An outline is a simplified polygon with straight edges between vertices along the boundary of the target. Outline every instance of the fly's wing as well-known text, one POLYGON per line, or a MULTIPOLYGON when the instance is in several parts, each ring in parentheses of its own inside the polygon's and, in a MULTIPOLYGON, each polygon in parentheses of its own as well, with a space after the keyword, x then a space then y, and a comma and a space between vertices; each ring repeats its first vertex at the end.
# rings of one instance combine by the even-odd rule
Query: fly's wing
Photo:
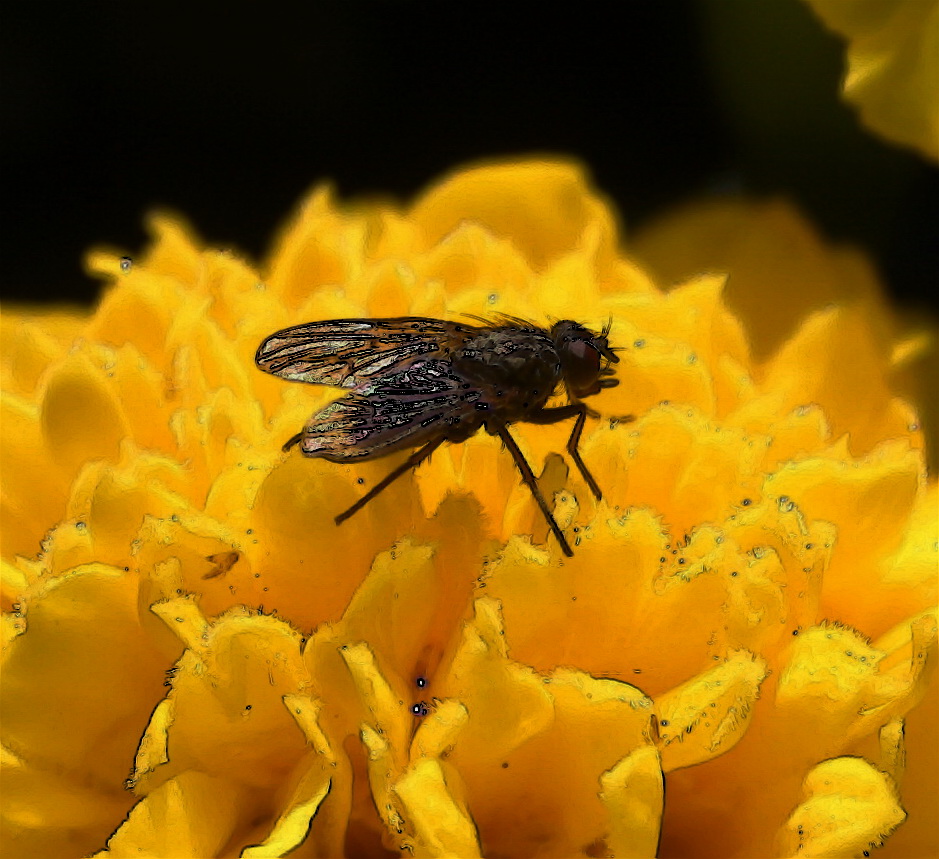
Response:
POLYGON ((378 458, 399 449, 416 447, 442 435, 453 441, 467 439, 480 425, 480 411, 477 407, 482 395, 457 375, 448 361, 432 359, 418 361, 404 370, 384 375, 373 383, 328 405, 309 420, 301 436, 300 447, 304 455, 339 462, 378 458))
POLYGON ((331 320, 310 323, 285 329, 270 336, 261 344, 256 353, 256 365, 264 371, 288 380, 356 389, 366 387, 374 380, 404 368, 421 358, 446 357, 452 349, 451 340, 474 330, 469 326, 424 317, 402 317, 380 320, 358 319, 331 320))

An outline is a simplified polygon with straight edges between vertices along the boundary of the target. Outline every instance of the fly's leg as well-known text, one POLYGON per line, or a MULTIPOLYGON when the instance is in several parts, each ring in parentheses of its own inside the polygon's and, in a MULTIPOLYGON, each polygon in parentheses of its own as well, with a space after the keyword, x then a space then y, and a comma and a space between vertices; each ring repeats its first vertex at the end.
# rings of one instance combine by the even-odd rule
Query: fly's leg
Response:
POLYGON ((291 437, 282 447, 282 451, 287 452, 294 446, 302 440, 304 433, 300 432, 291 437))
POLYGON ((563 533, 560 529, 538 487, 532 470, 505 425, 500 424, 496 426, 497 433, 511 453, 526 485, 527 485, 541 510, 548 524, 558 541, 565 555, 573 558, 573 553, 563 533))
MULTIPOLYGON (((543 409, 525 416, 526 422, 544 425, 551 424, 576 416, 576 420, 567 444, 567 451, 590 489, 599 501, 602 497, 602 492, 598 484, 588 469, 579 452, 579 443, 587 416, 598 417, 600 416, 582 402, 565 406, 543 409)), ((626 416, 618 419, 624 422, 633 420, 633 416, 626 416)))
POLYGON ((414 453, 404 462, 393 470, 370 490, 360 499, 345 511, 335 517, 335 523, 339 525, 361 509, 396 479, 411 469, 417 466, 431 455, 434 450, 447 440, 444 435, 429 442, 414 453))
POLYGON ((565 406, 544 409, 526 416, 524 421, 543 425, 552 424, 576 416, 575 424, 567 444, 567 451, 589 488, 599 501, 602 497, 602 493, 596 481, 586 466, 579 452, 578 446, 587 415, 598 416, 583 403, 577 403, 565 406))
POLYGON ((587 415, 587 406, 580 404, 582 408, 578 415, 567 444, 567 451, 590 489, 598 501, 602 498, 602 493, 595 479, 587 468, 579 452, 578 447, 587 415))

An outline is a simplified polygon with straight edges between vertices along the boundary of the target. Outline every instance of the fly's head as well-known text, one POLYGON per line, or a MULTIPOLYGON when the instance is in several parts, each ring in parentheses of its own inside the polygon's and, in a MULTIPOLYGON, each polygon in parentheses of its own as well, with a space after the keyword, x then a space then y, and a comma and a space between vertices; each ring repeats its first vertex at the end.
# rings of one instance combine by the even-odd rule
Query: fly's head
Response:
POLYGON ((608 342, 608 327, 599 336, 575 321, 563 320, 554 324, 551 329, 551 337, 560 360, 562 377, 569 392, 577 400, 597 393, 602 389, 617 386, 618 380, 612 377, 615 371, 610 365, 619 361, 608 342))

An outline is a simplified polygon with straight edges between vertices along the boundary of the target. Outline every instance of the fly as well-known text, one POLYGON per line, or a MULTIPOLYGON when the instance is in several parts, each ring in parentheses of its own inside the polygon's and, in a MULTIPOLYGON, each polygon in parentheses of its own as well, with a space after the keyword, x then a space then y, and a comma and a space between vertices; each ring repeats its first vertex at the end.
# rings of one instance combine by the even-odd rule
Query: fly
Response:
POLYGON ((346 319, 315 322, 285 329, 267 337, 257 350, 256 363, 261 370, 288 380, 349 389, 346 395, 312 415, 303 430, 285 443, 285 451, 298 444, 303 455, 347 463, 378 458, 403 449, 418 448, 352 506, 334 518, 338 525, 357 512, 396 479, 428 458, 444 442, 461 443, 481 429, 502 440, 566 556, 574 554, 537 486, 535 476, 508 429, 514 421, 545 425, 575 418, 566 449, 597 500, 603 497, 599 486, 581 458, 578 447, 587 416, 598 417, 582 400, 618 384, 612 365, 619 360, 608 342, 609 326, 597 335, 575 321, 563 320, 546 329, 514 317, 501 317, 498 324, 471 325, 416 316, 384 319, 346 319), (563 386, 569 404, 547 408, 546 403, 563 386))

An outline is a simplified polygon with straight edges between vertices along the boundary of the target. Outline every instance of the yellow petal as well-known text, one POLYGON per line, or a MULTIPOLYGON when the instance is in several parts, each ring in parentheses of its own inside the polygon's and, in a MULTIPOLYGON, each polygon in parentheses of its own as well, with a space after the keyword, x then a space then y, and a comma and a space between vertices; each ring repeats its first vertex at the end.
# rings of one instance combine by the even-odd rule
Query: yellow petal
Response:
POLYGON ((137 616, 137 577, 121 570, 93 564, 69 572, 46 583, 44 588, 24 602, 28 630, 12 640, 4 660, 2 710, 4 743, 17 752, 29 750, 29 760, 54 762, 59 771, 114 784, 123 782, 149 715, 165 692, 163 682, 167 665, 150 640, 141 634, 137 616))
MULTIPOLYGON (((11 321, 8 313, 4 313, 2 320, 2 337, 0 343, 0 374, 3 390, 27 397, 33 393, 42 375, 48 366, 65 354, 67 343, 50 332, 46 326, 54 322, 47 317, 38 319, 15 315, 15 323, 11 321)), ((72 325, 77 336, 79 320, 72 316, 72 325)))
POLYGON ((116 859, 173 857, 197 859, 219 855, 239 825, 246 809, 243 799, 234 785, 225 780, 194 771, 187 771, 165 783, 137 804, 107 843, 107 849, 95 856, 116 859))
MULTIPOLYGON (((297 694, 306 677, 300 658, 300 636, 282 621, 245 610, 234 610, 214 622, 203 635, 199 647, 186 651, 175 670, 171 685, 176 714, 169 733, 170 753, 169 765, 177 773, 191 767, 265 789, 281 783, 305 748, 305 738, 283 705, 283 695, 297 694)), ((188 626, 184 615, 178 614, 180 628, 188 626)))
POLYGON ((247 847, 240 854, 243 859, 264 859, 287 856, 304 842, 310 829, 313 819, 330 790, 330 782, 321 771, 313 770, 299 785, 286 810, 282 812, 269 836, 260 844, 247 847))
MULTIPOLYGON (((364 640, 377 652, 381 652, 383 669, 413 683, 418 677, 431 677, 443 653, 451 644, 473 589, 480 559, 471 552, 472 539, 460 546, 452 546, 451 528, 462 527, 464 507, 449 499, 444 509, 438 511, 435 536, 442 538, 434 544, 415 544, 405 540, 377 556, 365 580, 352 597, 337 629, 350 642, 364 640)), ((472 528, 467 528, 467 537, 474 536, 472 528)))
POLYGON ((133 266, 132 273, 141 273, 151 271, 157 275, 185 283, 198 282, 201 265, 199 246, 201 242, 191 227, 179 213, 159 212, 148 217, 148 229, 153 237, 153 242, 145 259, 133 266))
POLYGON ((879 739, 882 756, 887 773, 897 785, 901 783, 905 768, 905 754, 904 719, 894 719, 882 727, 879 733, 879 739))
POLYGON ((610 831, 605 840, 612 854, 623 859, 640 859, 657 855, 665 788, 660 757, 657 749, 646 747, 632 752, 601 776, 600 798, 609 813, 610 831))
POLYGON ((163 362, 166 335, 169 329, 175 310, 182 304, 183 298, 177 285, 152 276, 138 274, 126 281, 122 280, 104 295, 101 305, 89 328, 89 336, 116 347, 131 343, 159 367, 163 362))
POLYGON ((170 729, 175 718, 175 702, 171 699, 164 699, 155 709, 138 748, 131 777, 128 786, 132 786, 140 793, 148 793, 152 788, 148 780, 155 771, 169 760, 168 743, 170 729))
MULTIPOLYGON (((607 512, 593 522, 577 524, 574 559, 554 560, 516 539, 490 567, 485 581, 487 592, 501 600, 507 626, 512 632, 513 657, 545 672, 557 665, 574 664, 597 676, 631 679, 655 696, 697 673, 708 660, 709 646, 723 630, 722 607, 726 603, 738 553, 729 542, 709 557, 708 547, 695 545, 685 557, 683 540, 670 543, 662 522, 648 510, 630 510, 614 519, 607 512), (598 627, 608 631, 600 641, 593 634, 598 627), (683 618, 677 635, 674 618, 683 618), (660 647, 663 640, 671 642, 667 652, 660 647)), ((702 533, 700 541, 714 546, 715 535, 702 533)))
POLYGON ((0 519, 0 530, 4 557, 10 557, 16 554, 31 556, 37 552, 44 535, 62 516, 68 489, 68 478, 50 463, 41 427, 39 409, 26 400, 4 391, 0 397, 0 468, 3 474, 2 515, 0 519))
POLYGON ((270 275, 266 279, 267 284, 289 308, 294 308, 319 287, 329 284, 348 284, 356 280, 361 264, 360 250, 364 244, 366 232, 364 227, 333 213, 329 188, 320 188, 315 191, 293 222, 284 229, 269 262, 270 275))
POLYGON ((807 714, 811 712, 817 740, 822 743, 841 742, 873 733, 892 719, 905 714, 922 697, 931 672, 925 672, 929 654, 935 653, 937 645, 936 618, 933 610, 902 624, 872 645, 851 629, 832 624, 820 626, 802 632, 790 647, 788 661, 780 677, 776 698, 780 706, 807 714))
POLYGON ((16 599, 24 592, 28 586, 29 582, 27 575, 13 564, 2 558, 0 562, 0 593, 2 593, 3 607, 3 612, 18 611, 20 606, 16 599))
POLYGON ((267 474, 254 501, 254 537, 260 550, 252 556, 252 569, 265 580, 264 606, 289 615, 297 625, 310 629, 325 620, 338 620, 379 549, 385 549, 400 536, 400 521, 415 518, 419 497, 411 480, 402 477, 348 522, 337 527, 333 518, 350 505, 394 466, 394 461, 384 460, 355 468, 338 466, 293 454, 267 474), (358 575, 346 575, 348 570, 358 570, 358 575), (302 589, 297 588, 297 581, 305 583, 302 589), (357 476, 366 482, 357 485, 357 476))
POLYGON ((340 649, 340 654, 346 663, 362 701, 369 714, 370 728, 384 736, 383 742, 391 749, 392 759, 402 766, 406 744, 405 739, 409 719, 400 697, 396 695, 376 664, 375 656, 365 643, 352 646, 345 646, 340 649))
POLYGON ((120 442, 128 432, 121 406, 105 382, 102 371, 95 367, 86 355, 78 353, 67 357, 47 378, 42 396, 41 415, 43 437, 48 450, 56 463, 67 472, 75 473, 84 461, 100 458, 116 460, 120 442))
POLYGON ((409 827, 413 827, 415 837, 412 852, 415 857, 464 857, 470 859, 481 855, 474 825, 466 810, 459 807, 448 789, 440 763, 431 759, 423 759, 413 766, 395 783, 394 792, 401 800, 409 827))
MULTIPOLYGON (((451 313, 472 312, 479 314, 497 312, 501 295, 503 303, 506 296, 520 297, 531 289, 531 269, 521 250, 509 240, 491 232, 487 225, 470 219, 460 222, 432 248, 423 260, 419 275, 429 283, 440 283, 447 303, 447 308, 451 313)), ((512 313, 521 313, 526 309, 513 306, 512 313)))
POLYGON ((460 702, 451 700, 445 701, 437 700, 433 708, 420 724, 415 732, 411 748, 411 759, 422 757, 442 757, 448 753, 464 729, 469 715, 465 706, 460 702))
MULTIPOLYGON (((93 541, 93 558, 120 567, 126 565, 132 555, 133 544, 148 514, 168 519, 190 505, 176 490, 184 487, 186 474, 175 460, 143 452, 128 442, 121 448, 121 458, 118 464, 99 461, 86 466, 72 485, 67 511, 68 518, 85 523, 88 535, 93 541)), ((53 534, 53 546, 56 552, 62 551, 60 533, 53 534)), ((53 569, 63 569, 63 560, 54 560, 52 564, 53 569)))
POLYGON ((865 594, 880 588, 877 561, 895 552, 917 500, 923 465, 920 455, 900 443, 895 446, 885 445, 861 461, 843 461, 840 456, 805 459, 782 468, 773 476, 772 491, 795 502, 808 519, 835 522, 838 528, 836 549, 824 580, 822 612, 866 629, 878 611, 865 594))
POLYGON ((656 699, 656 708, 659 715, 660 747, 663 767, 666 772, 708 760, 731 749, 747 730, 753 708, 759 696, 760 686, 767 673, 764 660, 742 651, 730 656, 726 661, 656 699))
POLYGON ((411 216, 423 231, 429 245, 438 242, 463 221, 474 221, 484 225, 497 236, 508 236, 538 270, 561 254, 579 245, 587 225, 597 223, 607 242, 611 241, 614 227, 612 216, 601 200, 590 193, 583 170, 570 163, 554 161, 530 161, 513 164, 494 164, 458 172, 427 192, 411 209, 411 216))
POLYGON ((924 491, 918 492, 902 542, 895 553, 885 559, 881 568, 880 584, 884 597, 871 607, 870 630, 886 629, 899 613, 910 615, 939 602, 939 580, 936 575, 939 564, 939 497, 935 483, 924 491))
POLYGON ((394 780, 400 772, 401 760, 395 756, 393 751, 382 735, 366 724, 362 726, 360 737, 367 755, 366 765, 372 800, 385 827, 382 837, 382 843, 386 848, 405 849, 410 842, 405 831, 406 823, 392 790, 394 780))
POLYGON ((242 601, 258 604, 266 601, 239 539, 224 524, 190 508, 182 508, 164 520, 146 515, 132 545, 134 565, 147 573, 173 558, 178 564, 182 589, 202 595, 200 605, 206 614, 217 614, 242 601))
POLYGON ((815 767, 806 778, 803 787, 803 800, 793 812, 779 836, 780 855, 806 857, 851 857, 880 846, 907 816, 900 805, 895 786, 888 777, 860 758, 843 757, 826 761, 815 767))
POLYGON ((319 725, 318 717, 322 707, 322 703, 300 695, 286 695, 283 700, 285 705, 316 752, 328 763, 335 763, 335 754, 332 749, 328 738, 319 725))
POLYGON ((494 600, 482 599, 475 602, 476 619, 464 627, 462 640, 447 673, 433 689, 441 696, 458 699, 472 714, 471 727, 460 736, 458 752, 461 760, 472 761, 475 766, 485 766, 499 763, 508 753, 545 729, 553 720, 553 708, 549 692, 532 670, 506 659, 501 617, 494 600))
POLYGON ((825 411, 835 436, 850 432, 849 445, 854 454, 866 453, 881 439, 908 437, 915 441, 915 428, 911 428, 906 409, 891 393, 887 378, 888 352, 887 345, 876 336, 860 309, 835 308, 813 314, 769 363, 765 381, 765 389, 782 397, 782 411, 809 403, 818 403, 825 411))

